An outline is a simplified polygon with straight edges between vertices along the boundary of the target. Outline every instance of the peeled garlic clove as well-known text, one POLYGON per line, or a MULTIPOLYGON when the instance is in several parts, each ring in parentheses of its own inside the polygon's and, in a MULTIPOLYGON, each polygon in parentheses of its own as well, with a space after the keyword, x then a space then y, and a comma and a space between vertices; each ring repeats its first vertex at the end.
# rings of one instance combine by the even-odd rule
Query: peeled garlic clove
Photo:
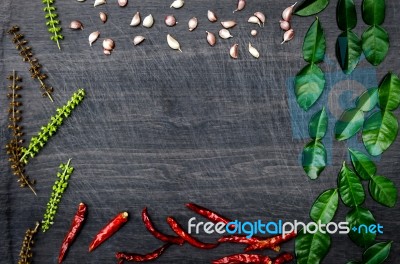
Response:
POLYGON ((206 31, 207 35, 207 41, 210 46, 214 46, 216 42, 216 38, 214 34, 210 32, 206 31))
POLYGON ((115 45, 114 41, 111 39, 106 39, 104 40, 103 41, 103 46, 104 50, 112 51, 114 49, 115 45))
POLYGON ((250 42, 249 44, 249 51, 252 56, 256 58, 259 58, 260 54, 259 56, 259 53, 256 48, 254 48, 251 44, 250 42))
POLYGON ((152 26, 154 23, 154 19, 152 15, 151 14, 147 16, 146 16, 143 21, 143 26, 148 28, 152 27, 152 26))
POLYGON ((280 28, 285 31, 289 30, 290 28, 291 27, 289 22, 284 20, 280 20, 280 28))
POLYGON ((88 38, 89 42, 89 45, 92 46, 92 43, 96 41, 98 38, 100 34, 100 32, 98 31, 94 31, 96 32, 92 32, 89 36, 88 38))
POLYGON ((294 7, 297 3, 297 2, 292 5, 288 7, 282 12, 282 16, 283 20, 287 21, 289 22, 291 18, 293 11, 294 7))
POLYGON ((136 12, 131 21, 130 26, 133 26, 134 27, 139 25, 141 21, 140 13, 138 12, 136 12))
POLYGON ((238 44, 234 44, 232 47, 231 45, 230 52, 229 51, 230 55, 233 59, 237 59, 238 57, 238 46, 239 46, 238 44))
POLYGON ((177 9, 181 8, 184 4, 184 0, 176 0, 171 4, 170 8, 174 8, 177 9))
POLYGON ((77 20, 74 20, 70 22, 70 29, 76 30, 81 29, 83 29, 83 26, 81 22, 77 20))
POLYGON ((225 29, 221 29, 219 32, 219 36, 223 39, 227 39, 233 37, 230 33, 229 30, 225 29))
POLYGON ((120 7, 124 7, 128 4, 128 0, 118 0, 118 3, 120 7))
POLYGON ((222 21, 221 24, 224 28, 228 29, 234 27, 236 24, 236 22, 232 20, 228 20, 230 21, 222 21))
POLYGON ((167 42, 170 47, 171 48, 175 50, 179 50, 181 52, 183 51, 181 50, 179 42, 175 39, 169 34, 167 36, 167 42))
POLYGON ((106 2, 106 0, 95 0, 94 7, 105 4, 106 2))
POLYGON ((176 19, 173 15, 167 15, 165 18, 165 24, 170 27, 175 26, 177 24, 176 19))
POLYGON ((103 49, 103 53, 106 55, 110 55, 111 54, 111 50, 103 49))
POLYGON ((246 1, 244 0, 238 0, 238 2, 236 10, 233 11, 234 14, 237 10, 238 11, 243 10, 246 4, 246 1))
POLYGON ((190 19, 188 23, 189 31, 194 31, 192 30, 196 29, 197 25, 198 25, 198 21, 196 17, 194 17, 190 19))
POLYGON ((249 23, 258 24, 261 28, 261 24, 259 18, 255 16, 251 16, 248 20, 249 23))
POLYGON ((212 11, 208 10, 207 16, 209 21, 211 22, 215 22, 217 21, 217 17, 215 13, 212 11))
POLYGON ((266 19, 265 15, 261 12, 257 11, 259 12, 255 12, 254 15, 255 16, 260 20, 264 27, 264 24, 266 20, 266 19))
POLYGON ((284 33, 283 42, 280 44, 282 44, 289 41, 293 39, 294 35, 294 31, 295 30, 291 29, 289 30, 284 33))
POLYGON ((256 36, 258 32, 256 31, 258 30, 251 30, 251 32, 250 32, 252 36, 256 36))
POLYGON ((103 12, 100 12, 99 15, 102 22, 105 23, 107 20, 107 14, 103 12))
POLYGON ((135 36, 133 40, 133 43, 135 46, 138 45, 145 40, 145 37, 141 36, 135 36))

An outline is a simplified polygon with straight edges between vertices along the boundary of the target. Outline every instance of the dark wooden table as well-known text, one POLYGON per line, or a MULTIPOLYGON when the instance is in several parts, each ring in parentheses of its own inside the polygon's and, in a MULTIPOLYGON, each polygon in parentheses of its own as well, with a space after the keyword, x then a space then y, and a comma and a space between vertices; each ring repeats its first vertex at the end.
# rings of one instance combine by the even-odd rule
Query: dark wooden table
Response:
MULTIPOLYGON (((71 158, 75 171, 61 203, 54 224, 48 232, 39 234, 34 249, 34 263, 55 263, 61 242, 79 202, 83 200, 89 207, 89 219, 64 263, 116 263, 114 253, 118 250, 146 253, 162 245, 145 230, 140 218, 140 212, 146 205, 158 228, 169 233, 165 218, 171 214, 186 226, 186 221, 194 215, 183 206, 188 202, 196 202, 230 217, 250 221, 261 219, 268 221, 309 221, 308 211, 313 201, 324 189, 334 188, 342 161, 347 159, 347 147, 363 148, 359 137, 342 143, 335 141, 331 133, 336 118, 364 90, 375 85, 390 70, 400 74, 398 14, 400 3, 393 0, 387 1, 387 17, 383 26, 390 33, 391 45, 388 58, 376 69, 363 59, 353 75, 343 76, 335 59, 334 44, 339 33, 335 20, 335 1, 319 16, 325 31, 328 43, 326 61, 321 66, 327 74, 327 87, 319 103, 306 114, 299 109, 293 96, 292 78, 305 64, 301 54, 302 40, 314 18, 294 17, 292 24, 296 31, 295 40, 280 46, 282 34, 278 24, 282 10, 292 2, 285 1, 249 1, 245 10, 234 14, 235 1, 188 1, 182 10, 169 9, 170 1, 130 1, 127 7, 121 8, 112 0, 106 5, 93 8, 93 1, 79 2, 73 0, 56 2, 65 38, 61 43, 61 51, 50 41, 45 24, 42 1, 18 1, 4 0, 0 6, 1 50, 0 132, 3 146, 10 135, 7 129, 6 75, 14 69, 23 77, 24 126, 28 138, 36 133, 55 111, 78 88, 86 89, 87 97, 40 153, 25 169, 37 182, 37 198, 27 189, 20 189, 10 171, 4 149, 0 155, 0 249, 1 263, 16 263, 25 230, 42 218, 59 165, 71 158), (312 181, 304 174, 300 161, 301 150, 308 140, 307 123, 311 114, 325 105, 330 115, 330 131, 324 141, 329 153, 329 165, 318 180, 312 181), (22 62, 5 31, 13 24, 18 24, 49 76, 48 83, 55 87, 54 104, 40 95, 38 83, 29 77, 28 65, 22 62), (124 210, 130 211, 130 221, 123 229, 93 253, 87 253, 88 244, 99 229, 117 213, 124 210), (215 10, 220 19, 236 19, 239 23, 232 31, 234 38, 227 40, 218 39, 215 48, 205 42, 206 30, 217 33, 221 25, 208 23, 206 15, 208 9, 215 10), (129 27, 130 20, 136 11, 140 11, 143 17, 151 12, 156 21, 152 29, 129 27), (247 18, 259 9, 268 15, 264 29, 247 23, 247 18), (111 56, 104 56, 100 42, 106 37, 114 39, 117 47, 111 56), (169 32, 181 43, 182 53, 171 50, 165 42, 169 32), (174 14, 180 23, 175 27, 167 28, 162 21, 167 14, 174 14), (227 53, 232 43, 240 44, 239 60, 232 60, 227 53), (261 52, 260 60, 253 59, 247 50, 249 40, 261 52), (84 31, 71 31, 67 25, 76 18, 84 24, 84 31), (187 28, 187 21, 193 15, 199 19, 199 27, 191 33, 187 28), (88 35, 98 29, 102 36, 91 48, 88 44, 88 35), (132 38, 140 34, 147 38, 140 46, 133 46, 132 38), (98 17, 99 10, 109 13, 109 21, 103 25, 98 17), (252 28, 257 28, 259 34, 255 39, 249 35, 252 28)), ((377 240, 395 240, 388 263, 399 263, 400 221, 399 206, 389 209, 377 204, 368 196, 366 205, 384 227, 384 232, 377 240)), ((209 263, 212 259, 242 251, 242 246, 224 245, 215 250, 203 251, 186 246, 172 248, 156 263, 209 263)), ((349 260, 360 260, 362 251, 344 235, 334 235, 332 241, 332 248, 324 262, 328 264, 345 263, 349 260)), ((399 140, 377 161, 379 174, 387 176, 400 186, 399 140)), ((359 16, 356 31, 359 35, 367 27, 360 17, 360 3, 356 3, 359 16)), ((334 221, 343 221, 348 209, 341 205, 334 221)), ((198 238, 211 242, 216 237, 203 235, 198 238)), ((294 245, 291 241, 283 249, 291 251, 294 245)))

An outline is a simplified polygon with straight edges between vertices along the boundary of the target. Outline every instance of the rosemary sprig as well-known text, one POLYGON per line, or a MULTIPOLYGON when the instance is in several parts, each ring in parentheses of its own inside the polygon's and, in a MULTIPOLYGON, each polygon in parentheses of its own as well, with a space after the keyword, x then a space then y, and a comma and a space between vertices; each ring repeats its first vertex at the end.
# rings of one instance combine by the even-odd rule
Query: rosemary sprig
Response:
POLYGON ((19 26, 14 26, 10 29, 7 33, 13 36, 12 40, 15 45, 17 50, 19 51, 19 55, 22 57, 24 62, 28 62, 30 65, 30 69, 31 77, 38 80, 40 84, 40 88, 43 92, 42 96, 47 96, 53 103, 53 99, 51 95, 54 89, 50 86, 46 85, 44 80, 49 76, 41 72, 42 65, 38 63, 38 59, 33 57, 32 48, 26 45, 28 41, 24 39, 24 35, 19 33, 19 26))
POLYGON ((36 193, 33 187, 35 182, 29 179, 29 177, 25 174, 24 163, 20 161, 22 154, 22 149, 23 137, 24 133, 22 131, 23 127, 18 124, 22 119, 22 111, 19 106, 22 106, 22 102, 15 100, 22 97, 18 92, 22 87, 17 84, 23 80, 18 76, 14 70, 11 75, 6 78, 12 82, 8 87, 11 91, 6 95, 10 99, 9 108, 9 122, 8 129, 11 130, 12 134, 10 141, 6 145, 6 150, 9 157, 10 166, 13 174, 18 177, 18 182, 21 188, 25 187, 29 187, 36 196, 36 193))
POLYGON ((44 146, 47 142, 51 136, 53 136, 58 129, 63 123, 64 119, 70 116, 72 112, 79 103, 84 99, 85 93, 84 89, 78 89, 73 95, 71 99, 63 106, 55 111, 58 112, 53 116, 51 118, 49 122, 46 126, 42 126, 40 131, 37 136, 32 137, 28 148, 22 148, 23 155, 19 160, 27 165, 29 158, 33 158, 44 146))
POLYGON ((59 49, 61 49, 59 41, 63 39, 63 35, 60 33, 62 29, 59 25, 60 21, 57 19, 58 15, 56 12, 56 7, 52 5, 54 4, 55 0, 42 0, 43 4, 45 4, 45 6, 42 10, 46 13, 45 16, 46 20, 47 20, 46 24, 48 28, 48 30, 52 35, 50 39, 56 42, 59 49))
POLYGON ((39 222, 36 222, 35 228, 33 229, 27 229, 22 245, 21 250, 19 254, 19 257, 18 264, 30 264, 33 256, 32 249, 34 242, 34 236, 37 232, 39 227, 39 222))
POLYGON ((42 231, 44 232, 49 229, 53 222, 56 213, 58 208, 58 205, 61 200, 63 194, 68 185, 68 181, 74 169, 70 164, 71 159, 70 158, 66 164, 61 163, 59 167, 62 172, 57 173, 58 180, 56 180, 53 186, 52 190, 53 190, 49 201, 47 204, 47 206, 42 223, 42 231))

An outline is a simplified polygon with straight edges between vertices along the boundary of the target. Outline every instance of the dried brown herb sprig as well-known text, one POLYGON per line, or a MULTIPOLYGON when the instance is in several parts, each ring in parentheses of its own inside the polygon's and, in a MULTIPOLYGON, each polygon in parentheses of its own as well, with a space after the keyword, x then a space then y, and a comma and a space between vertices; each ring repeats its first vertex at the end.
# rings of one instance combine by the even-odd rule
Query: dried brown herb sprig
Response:
POLYGON ((10 166, 14 175, 18 177, 18 182, 21 187, 29 187, 36 196, 36 191, 33 189, 34 181, 29 179, 29 178, 25 173, 25 164, 20 160, 23 155, 22 149, 23 137, 23 127, 18 124, 22 119, 22 111, 20 108, 23 102, 16 100, 22 96, 18 92, 22 87, 18 83, 22 81, 21 77, 17 76, 14 70, 12 74, 6 78, 12 82, 8 87, 10 91, 6 96, 10 99, 9 108, 9 123, 8 128, 12 133, 10 141, 6 145, 6 150, 9 157, 10 166))
POLYGON ((37 232, 39 227, 39 222, 36 222, 36 225, 34 229, 27 229, 22 245, 21 250, 19 254, 19 257, 18 264, 30 264, 33 256, 32 249, 34 242, 34 236, 37 232))
POLYGON ((13 26, 7 33, 13 36, 12 40, 24 62, 27 62, 31 65, 29 70, 33 79, 37 79, 40 83, 40 88, 43 92, 43 96, 47 96, 53 103, 53 99, 51 95, 53 91, 53 87, 48 86, 44 81, 48 77, 46 74, 42 73, 41 69, 42 65, 39 63, 37 58, 33 57, 32 48, 29 46, 27 46, 28 41, 24 39, 24 35, 19 32, 19 26, 13 26))

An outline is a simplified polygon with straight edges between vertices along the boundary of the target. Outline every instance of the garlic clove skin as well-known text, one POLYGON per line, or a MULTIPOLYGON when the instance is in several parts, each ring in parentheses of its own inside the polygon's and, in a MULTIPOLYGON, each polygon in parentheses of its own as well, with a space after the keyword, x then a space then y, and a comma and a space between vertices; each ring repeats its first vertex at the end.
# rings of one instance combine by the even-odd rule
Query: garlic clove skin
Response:
POLYGON ((251 30, 250 34, 254 37, 258 34, 257 30, 253 29, 254 30, 251 30))
POLYGON ((145 37, 141 36, 135 36, 133 40, 133 43, 135 46, 140 44, 141 43, 145 40, 145 37))
POLYGON ((261 23, 258 17, 254 16, 251 16, 248 20, 249 23, 258 24, 261 28, 261 23))
POLYGON ((290 22, 284 20, 280 20, 280 28, 285 31, 289 30, 291 28, 290 23, 290 22))
POLYGON ((94 7, 101 5, 106 4, 106 0, 95 0, 94 7))
POLYGON ((216 15, 213 11, 209 10, 208 9, 207 16, 209 21, 213 23, 217 21, 218 20, 216 15))
POLYGON ((289 41, 293 39, 294 35, 294 31, 293 29, 289 29, 289 30, 285 32, 283 38, 283 42, 280 44, 284 44, 284 43, 289 41))
POLYGON ((263 28, 266 20, 266 18, 264 14, 264 13, 257 11, 259 12, 255 12, 253 15, 257 17, 263 25, 263 28))
POLYGON ((198 21, 196 17, 194 17, 190 19, 188 23, 189 31, 192 31, 197 28, 198 22, 198 21))
POLYGON ((171 27, 176 25, 177 24, 176 19, 173 15, 168 15, 165 17, 165 21, 164 21, 167 26, 171 27))
POLYGON ((292 5, 288 7, 282 12, 282 16, 283 20, 287 21, 289 22, 291 18, 293 11, 294 7, 297 3, 297 2, 292 5))
POLYGON ((154 23, 154 19, 152 15, 151 14, 147 16, 146 16, 143 21, 143 26, 147 28, 151 28, 152 27, 154 23))
POLYGON ((111 55, 111 50, 109 50, 103 49, 103 53, 106 55, 111 55))
POLYGON ((83 29, 83 25, 80 21, 76 20, 74 20, 70 22, 70 29, 77 30, 81 29, 81 30, 83 29))
POLYGON ((120 7, 124 7, 128 4, 128 0, 118 0, 118 4, 120 7))
POLYGON ((113 40, 108 38, 109 39, 104 39, 103 41, 103 45, 102 43, 104 50, 112 51, 115 47, 115 44, 113 40))
POLYGON ((106 22, 108 18, 107 14, 103 12, 100 12, 99 15, 100 19, 103 23, 107 23, 106 22))
POLYGON ((100 34, 100 32, 98 31, 94 31, 96 32, 92 32, 89 36, 88 38, 89 42, 89 45, 92 46, 92 43, 96 41, 98 38, 100 34))
POLYGON ((219 32, 219 36, 223 39, 233 38, 231 37, 233 37, 229 31, 230 30, 225 29, 221 29, 219 32))
POLYGON ((228 20, 230 21, 222 21, 221 24, 225 29, 234 28, 232 27, 236 26, 236 22, 232 20, 228 20))
POLYGON ((177 9, 181 8, 184 4, 184 0, 175 0, 170 6, 170 8, 174 8, 177 9))
POLYGON ((175 39, 169 34, 167 36, 167 42, 170 48, 175 50, 179 50, 181 52, 183 51, 181 50, 179 42, 175 39))
POLYGON ((245 0, 238 0, 237 6, 236 10, 233 11, 234 14, 235 12, 243 10, 245 8, 246 2, 245 0))
POLYGON ((236 44, 233 44, 230 49, 229 53, 230 55, 233 59, 237 59, 238 57, 238 46, 240 45, 236 44))
POLYGON ((258 59, 260 55, 256 48, 254 48, 251 44, 250 42, 249 44, 249 51, 250 53, 253 57, 258 59))
POLYGON ((210 46, 214 46, 216 43, 216 39, 215 34, 214 34, 210 32, 206 31, 207 35, 207 41, 210 46))
POLYGON ((139 25, 140 25, 141 21, 141 17, 139 12, 136 12, 131 21, 130 26, 135 27, 139 25))

